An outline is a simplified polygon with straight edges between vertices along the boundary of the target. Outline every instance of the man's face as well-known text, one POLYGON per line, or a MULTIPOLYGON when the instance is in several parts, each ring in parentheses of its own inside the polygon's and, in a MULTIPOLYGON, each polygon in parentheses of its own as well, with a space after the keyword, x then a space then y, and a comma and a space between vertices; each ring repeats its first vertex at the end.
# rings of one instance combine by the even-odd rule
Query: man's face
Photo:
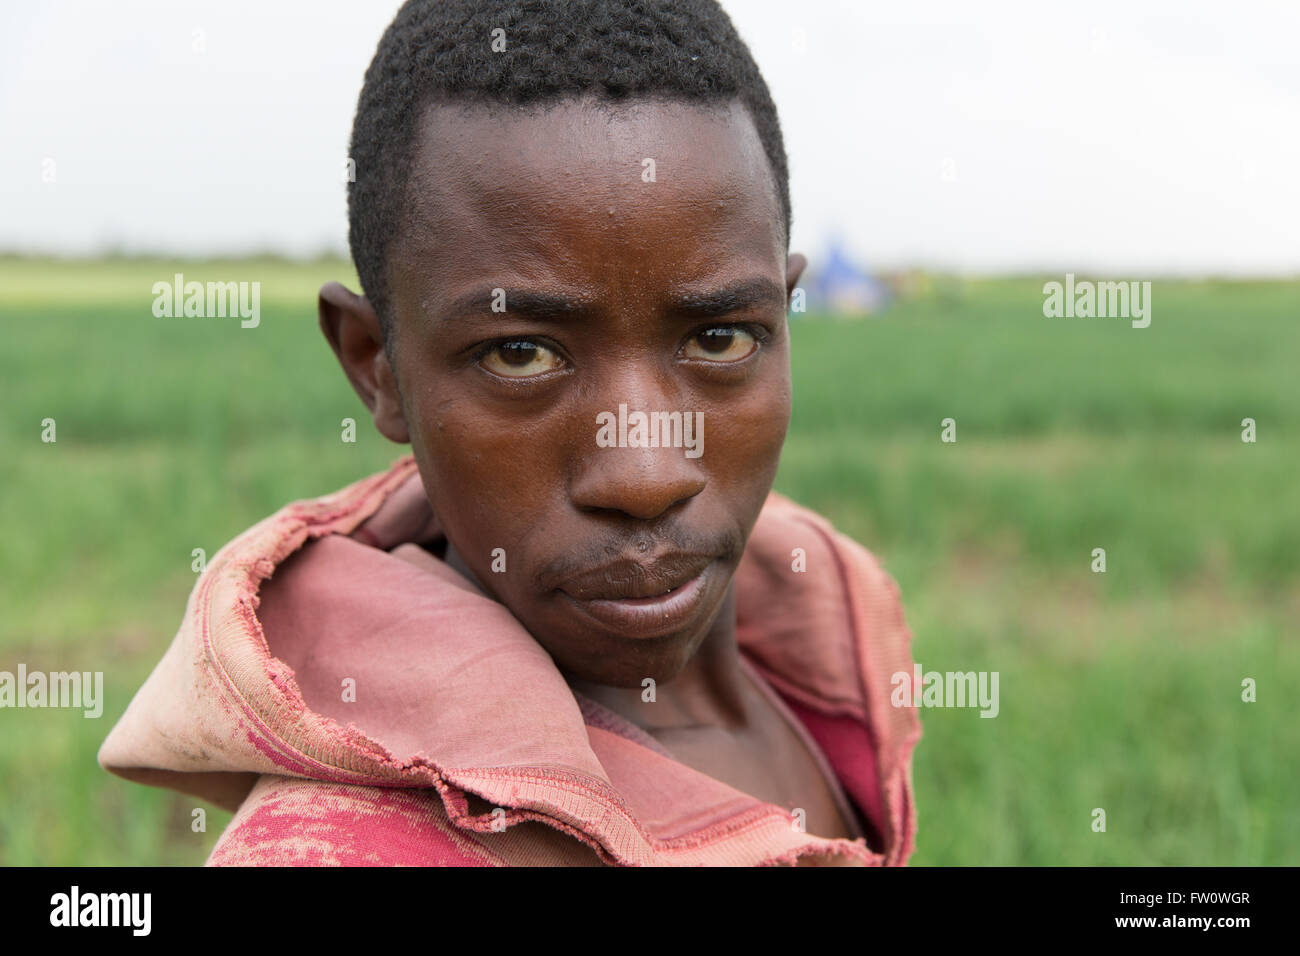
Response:
POLYGON ((766 158, 748 113, 740 106, 713 109, 643 101, 616 109, 583 100, 529 113, 436 105, 427 112, 417 145, 403 233, 391 244, 388 267, 400 407, 428 497, 453 547, 484 589, 506 605, 563 670, 584 680, 625 687, 673 679, 704 640, 727 597, 744 545, 772 484, 789 419, 791 398, 786 306, 801 263, 788 270, 779 208, 766 158), (637 411, 654 423, 660 447, 647 447, 653 430, 636 431, 637 411), (620 405, 630 429, 620 435, 620 405))

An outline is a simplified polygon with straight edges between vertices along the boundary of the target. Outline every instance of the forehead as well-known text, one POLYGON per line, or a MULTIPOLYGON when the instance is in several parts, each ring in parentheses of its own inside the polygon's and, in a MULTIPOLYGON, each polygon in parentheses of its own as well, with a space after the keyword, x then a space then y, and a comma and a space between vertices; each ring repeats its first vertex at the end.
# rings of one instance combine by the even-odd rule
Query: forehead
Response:
POLYGON ((390 272, 394 290, 406 279, 426 286, 436 277, 441 290, 451 295, 450 283, 481 281, 483 270, 507 270, 523 280, 549 276, 589 283, 597 263, 636 263, 643 279, 664 282, 713 279, 718 269, 742 259, 751 268, 784 268, 784 230, 770 166, 749 113, 738 102, 713 106, 642 100, 616 105, 584 99, 524 110, 488 106, 434 105, 424 111, 405 197, 402 234, 390 249, 390 272))

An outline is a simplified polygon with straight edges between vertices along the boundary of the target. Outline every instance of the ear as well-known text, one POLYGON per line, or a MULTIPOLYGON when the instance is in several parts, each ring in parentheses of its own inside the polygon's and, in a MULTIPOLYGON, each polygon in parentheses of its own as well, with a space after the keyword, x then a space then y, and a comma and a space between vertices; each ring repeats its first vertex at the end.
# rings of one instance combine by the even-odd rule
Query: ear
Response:
POLYGON ((795 253, 788 256, 786 281, 787 293, 787 304, 797 283, 807 264, 807 260, 805 256, 799 253, 795 253))
POLYGON ((339 283, 331 281, 321 287, 318 302, 320 327, 354 389, 371 414, 376 428, 386 437, 395 443, 407 443, 410 439, 395 376, 385 351, 379 319, 368 299, 355 294, 339 283))

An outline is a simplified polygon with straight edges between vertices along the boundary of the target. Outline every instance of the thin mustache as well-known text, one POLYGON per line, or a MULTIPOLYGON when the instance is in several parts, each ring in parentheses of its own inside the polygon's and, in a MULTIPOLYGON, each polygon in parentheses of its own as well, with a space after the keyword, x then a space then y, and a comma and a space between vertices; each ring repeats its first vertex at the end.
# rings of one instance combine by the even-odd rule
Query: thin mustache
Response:
POLYGON ((675 567, 702 556, 735 559, 740 551, 739 543, 730 534, 704 535, 684 529, 676 529, 669 533, 631 533, 583 547, 581 551, 567 553, 545 564, 533 577, 537 590, 550 591, 577 577, 607 569, 609 581, 629 584, 662 574, 665 569, 675 567))
POLYGON ((674 553, 661 556, 647 564, 621 560, 571 578, 562 585, 561 590, 577 599, 618 600, 660 596, 682 586, 688 581, 698 576, 713 560, 711 556, 674 553))

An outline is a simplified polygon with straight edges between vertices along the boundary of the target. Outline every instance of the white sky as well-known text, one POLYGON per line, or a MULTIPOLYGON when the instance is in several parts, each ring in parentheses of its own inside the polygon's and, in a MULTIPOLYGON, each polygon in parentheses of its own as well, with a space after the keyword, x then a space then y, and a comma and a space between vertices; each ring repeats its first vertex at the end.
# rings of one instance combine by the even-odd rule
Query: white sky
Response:
MULTIPOLYGON (((792 247, 816 258, 834 232, 872 266, 920 265, 973 271, 1070 270, 1132 275, 1175 273, 1300 273, 1300 0, 1155 0, 880 2, 862 0, 723 0, 762 67, 779 108, 791 161, 795 227, 792 247)), ((0 249, 80 254, 110 247, 200 255, 272 250, 297 255, 347 248, 342 165, 362 74, 398 0, 57 0, 23 3, 4 0, 0 22, 0 249), (47 158, 54 160, 55 183, 42 182, 47 158)))

